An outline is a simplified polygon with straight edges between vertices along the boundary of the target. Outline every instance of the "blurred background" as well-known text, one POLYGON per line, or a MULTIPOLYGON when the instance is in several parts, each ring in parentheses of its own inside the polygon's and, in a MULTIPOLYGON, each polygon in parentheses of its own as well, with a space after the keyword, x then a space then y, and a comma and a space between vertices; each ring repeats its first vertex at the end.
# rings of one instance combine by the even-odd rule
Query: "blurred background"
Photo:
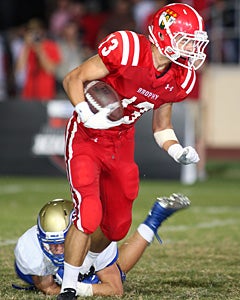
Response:
POLYGON ((154 11, 167 4, 174 2, 182 2, 192 5, 204 18, 210 42, 207 48, 207 61, 198 73, 198 79, 194 90, 187 100, 174 106, 173 122, 182 143, 195 146, 200 153, 201 161, 197 166, 180 167, 156 146, 151 133, 151 115, 147 114, 138 123, 136 129, 136 159, 139 165, 141 178, 180 179, 183 183, 191 184, 197 181, 204 181, 216 173, 227 172, 239 176, 240 154, 240 124, 239 119, 240 103, 239 99, 240 91, 240 0, 195 0, 175 1, 153 0, 87 0, 83 1, 71 0, 5 0, 0 2, 0 176, 13 175, 45 175, 60 176, 65 175, 63 156, 64 148, 64 126, 73 109, 62 90, 62 80, 66 73, 97 52, 97 46, 103 37, 113 31, 129 29, 147 35, 147 25, 154 11), (35 51, 42 62, 39 66, 35 51))

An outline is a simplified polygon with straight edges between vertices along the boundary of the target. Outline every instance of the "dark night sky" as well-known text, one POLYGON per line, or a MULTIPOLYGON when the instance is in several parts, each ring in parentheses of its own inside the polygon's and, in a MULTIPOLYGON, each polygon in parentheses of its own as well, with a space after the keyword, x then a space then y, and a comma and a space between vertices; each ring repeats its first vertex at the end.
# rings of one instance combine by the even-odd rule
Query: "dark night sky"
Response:
POLYGON ((19 25, 26 22, 28 20, 33 17, 36 17, 45 18, 46 12, 46 7, 45 0, 0 0, 0 29, 3 30, 13 26, 19 25))
MULTIPOLYGON (((0 30, 4 30, 10 27, 20 25, 26 22, 30 19, 34 17, 38 17, 42 19, 47 21, 49 14, 49 10, 53 9, 56 0, 0 0, 0 30)), ((87 4, 92 3, 92 4, 96 3, 100 4, 102 10, 108 9, 112 0, 75 0, 77 1, 84 2, 87 4)))

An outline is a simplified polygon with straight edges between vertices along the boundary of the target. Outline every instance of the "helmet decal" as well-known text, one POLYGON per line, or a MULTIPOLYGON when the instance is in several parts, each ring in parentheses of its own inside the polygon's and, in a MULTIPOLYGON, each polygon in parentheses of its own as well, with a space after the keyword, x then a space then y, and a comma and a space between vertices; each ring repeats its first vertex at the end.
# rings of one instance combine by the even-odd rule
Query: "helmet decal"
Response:
POLYGON ((176 13, 169 9, 167 9, 167 10, 163 12, 160 16, 159 21, 159 25, 161 29, 165 29, 166 25, 168 26, 168 27, 172 25, 177 17, 178 16, 177 13, 176 13))

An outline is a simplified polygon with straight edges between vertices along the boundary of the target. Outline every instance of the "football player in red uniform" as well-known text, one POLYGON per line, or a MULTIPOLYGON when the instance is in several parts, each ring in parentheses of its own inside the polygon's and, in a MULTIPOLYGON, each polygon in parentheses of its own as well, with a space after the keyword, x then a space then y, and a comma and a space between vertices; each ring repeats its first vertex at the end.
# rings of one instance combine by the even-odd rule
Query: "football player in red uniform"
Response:
POLYGON ((208 39, 201 16, 191 7, 185 4, 175 3, 164 7, 157 11, 149 28, 149 38, 131 31, 118 31, 107 36, 99 46, 97 54, 66 75, 63 82, 64 88, 71 102, 75 107, 74 113, 68 124, 66 131, 66 153, 65 153, 67 172, 75 208, 73 223, 67 235, 65 246, 64 276, 61 292, 58 296, 57 300, 76 299, 75 291, 79 272, 85 273, 85 269, 81 266, 88 250, 90 249, 89 264, 90 266, 101 251, 112 241, 121 240, 128 232, 132 219, 132 205, 138 194, 139 177, 138 168, 134 160, 134 124, 146 111, 153 110, 153 133, 157 144, 166 151, 179 163, 185 164, 198 163, 199 157, 193 146, 182 147, 178 141, 171 122, 172 105, 185 99, 193 88, 196 78, 195 70, 203 64, 206 56, 204 52, 208 39), (84 81, 101 80, 111 85, 121 97, 125 115, 119 120, 111 122, 108 118, 109 111, 106 107, 94 115, 84 100, 84 81))

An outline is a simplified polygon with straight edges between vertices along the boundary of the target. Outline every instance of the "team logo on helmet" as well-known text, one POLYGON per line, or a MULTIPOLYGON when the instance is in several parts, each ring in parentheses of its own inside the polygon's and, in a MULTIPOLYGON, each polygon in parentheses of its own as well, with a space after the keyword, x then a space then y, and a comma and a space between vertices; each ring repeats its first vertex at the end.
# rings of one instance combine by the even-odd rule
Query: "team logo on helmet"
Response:
POLYGON ((165 29, 165 26, 168 25, 168 27, 172 25, 178 16, 178 14, 172 10, 170 9, 168 9, 162 13, 159 19, 159 25, 161 29, 165 29))

